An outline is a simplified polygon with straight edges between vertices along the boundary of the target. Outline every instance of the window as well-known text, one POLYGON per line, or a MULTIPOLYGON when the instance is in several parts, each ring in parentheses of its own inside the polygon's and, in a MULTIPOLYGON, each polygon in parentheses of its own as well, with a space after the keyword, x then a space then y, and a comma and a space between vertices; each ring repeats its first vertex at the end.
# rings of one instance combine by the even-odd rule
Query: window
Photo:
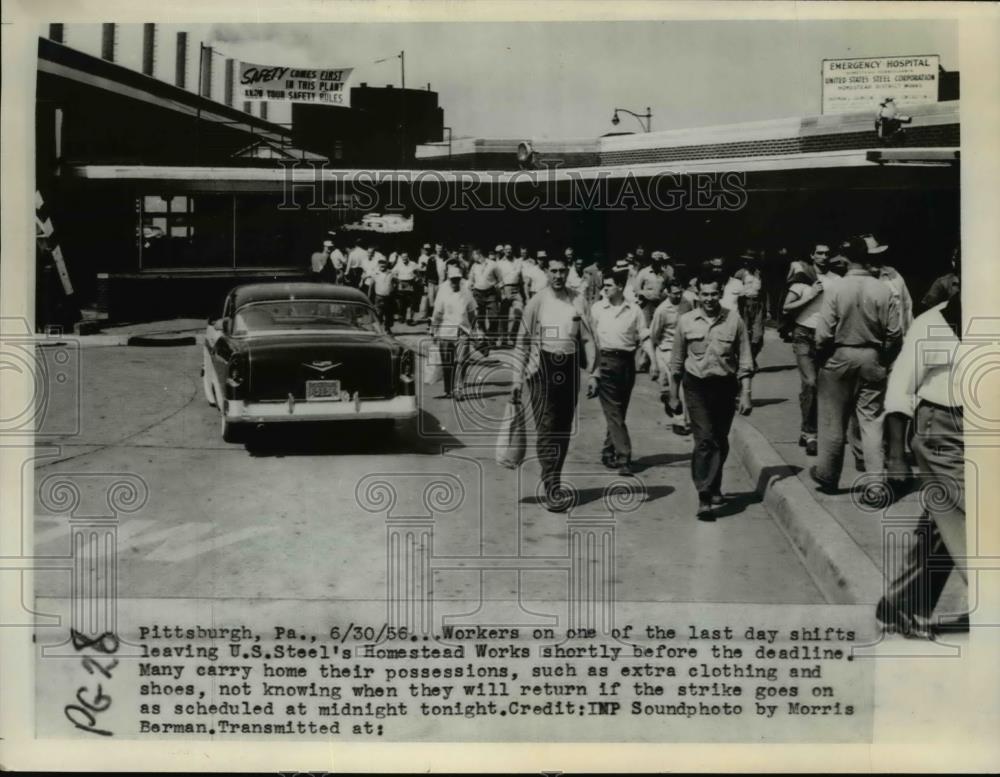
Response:
POLYGON ((140 267, 146 269, 232 267, 232 201, 230 196, 204 195, 145 194, 135 199, 139 228, 138 240, 141 260, 140 267))

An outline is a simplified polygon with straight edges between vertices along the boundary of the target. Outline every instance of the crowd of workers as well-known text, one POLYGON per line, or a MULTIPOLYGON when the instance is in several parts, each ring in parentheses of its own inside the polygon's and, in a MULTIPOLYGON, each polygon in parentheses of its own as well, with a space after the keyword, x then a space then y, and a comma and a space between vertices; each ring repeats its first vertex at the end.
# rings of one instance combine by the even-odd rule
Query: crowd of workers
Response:
POLYGON ((721 484, 734 414, 752 412, 751 387, 768 317, 776 321, 783 338, 792 344, 799 373, 800 444, 817 462, 808 471, 819 491, 839 493, 845 454, 850 447, 858 471, 868 473, 861 501, 879 504, 901 492, 915 458, 922 477, 935 479, 955 496, 944 513, 928 513, 906 569, 899 573, 877 609, 881 623, 909 634, 923 634, 944 584, 941 573, 964 555, 964 485, 960 395, 951 384, 950 355, 937 367, 923 363, 919 352, 940 324, 953 333, 950 345, 960 344, 960 251, 952 254, 953 271, 934 282, 918 307, 924 312, 914 320, 914 304, 902 275, 883 261, 886 248, 873 235, 859 235, 835 244, 816 242, 805 256, 790 260, 780 280, 762 270, 760 252, 743 250, 733 263, 715 256, 690 269, 674 264, 666 252, 637 248, 609 266, 577 256, 572 248, 550 253, 502 244, 490 249, 425 244, 414 259, 403 250, 386 256, 359 241, 346 255, 327 243, 311 264, 316 278, 365 288, 389 331, 397 318, 409 324, 426 320, 444 359, 444 397, 462 400, 470 352, 515 348, 512 402, 527 394, 535 419, 543 501, 550 511, 565 511, 568 503, 561 481, 582 375, 586 375, 588 397, 598 397, 608 426, 600 462, 623 475, 633 475, 632 446, 625 418, 637 373, 646 371, 661 384, 664 409, 676 434, 693 436, 691 474, 699 497, 698 520, 713 521, 713 511, 725 502, 721 484))

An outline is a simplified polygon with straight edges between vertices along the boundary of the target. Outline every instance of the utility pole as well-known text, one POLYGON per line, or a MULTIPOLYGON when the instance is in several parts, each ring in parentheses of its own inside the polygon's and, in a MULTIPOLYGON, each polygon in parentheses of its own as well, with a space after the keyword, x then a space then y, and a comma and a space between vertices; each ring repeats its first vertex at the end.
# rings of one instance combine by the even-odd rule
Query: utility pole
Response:
POLYGON ((405 90, 405 50, 400 52, 401 68, 401 88, 405 90))

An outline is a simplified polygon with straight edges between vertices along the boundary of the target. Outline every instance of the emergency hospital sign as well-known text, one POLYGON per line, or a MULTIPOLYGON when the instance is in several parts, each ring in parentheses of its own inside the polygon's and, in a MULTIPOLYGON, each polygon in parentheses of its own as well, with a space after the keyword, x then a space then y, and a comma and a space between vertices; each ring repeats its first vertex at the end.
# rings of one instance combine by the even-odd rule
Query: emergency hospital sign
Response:
POLYGON ((350 107, 350 95, 348 84, 353 68, 329 69, 309 69, 241 63, 238 83, 242 100, 275 101, 322 104, 350 107))
POLYGON ((892 97, 897 107, 938 102, 939 55, 920 55, 890 57, 823 60, 822 77, 822 114, 831 114, 859 111, 877 111, 881 100, 892 97))

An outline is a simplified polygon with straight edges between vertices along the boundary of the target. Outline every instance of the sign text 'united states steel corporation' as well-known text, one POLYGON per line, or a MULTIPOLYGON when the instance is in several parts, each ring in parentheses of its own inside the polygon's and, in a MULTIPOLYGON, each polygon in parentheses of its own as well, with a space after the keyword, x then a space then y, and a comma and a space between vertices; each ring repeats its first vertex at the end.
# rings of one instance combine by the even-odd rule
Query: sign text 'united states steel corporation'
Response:
POLYGON ((886 57, 824 60, 822 71, 822 114, 877 110, 880 100, 891 97, 898 107, 938 102, 939 55, 914 55, 886 57))

